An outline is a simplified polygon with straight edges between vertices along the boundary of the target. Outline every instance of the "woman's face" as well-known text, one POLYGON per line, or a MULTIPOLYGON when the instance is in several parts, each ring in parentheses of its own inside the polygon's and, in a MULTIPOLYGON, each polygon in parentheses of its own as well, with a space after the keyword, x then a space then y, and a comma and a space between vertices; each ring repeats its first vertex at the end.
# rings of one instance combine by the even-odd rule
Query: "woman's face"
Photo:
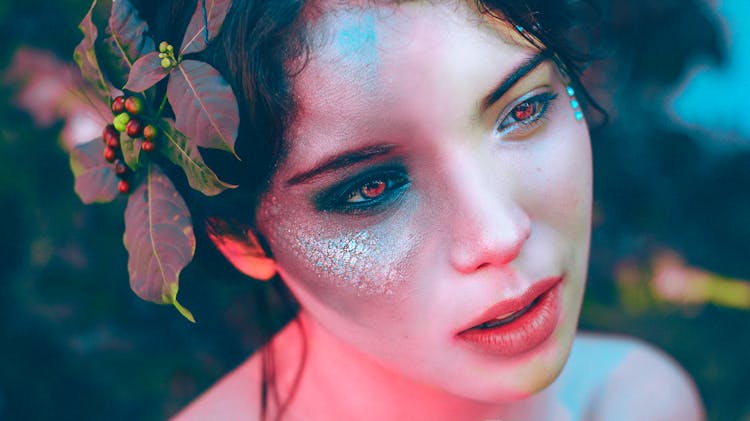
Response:
POLYGON ((590 235, 591 161, 587 124, 577 120, 559 71, 549 60, 537 60, 537 53, 509 27, 456 2, 410 2, 399 5, 340 6, 342 2, 330 2, 307 14, 312 47, 310 60, 292 82, 297 109, 288 134, 288 150, 257 210, 259 232, 266 238, 284 280, 311 318, 340 340, 399 373, 464 397, 487 401, 512 400, 534 393, 552 382, 563 366, 575 332, 584 286, 590 235), (501 326, 478 325, 496 318, 504 319, 501 326))

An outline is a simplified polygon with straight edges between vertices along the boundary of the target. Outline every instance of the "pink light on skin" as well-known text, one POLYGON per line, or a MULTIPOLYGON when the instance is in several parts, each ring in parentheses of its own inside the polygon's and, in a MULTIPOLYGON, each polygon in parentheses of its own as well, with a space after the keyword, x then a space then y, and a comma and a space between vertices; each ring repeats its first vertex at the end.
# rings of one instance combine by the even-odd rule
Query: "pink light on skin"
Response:
MULTIPOLYGON (((359 395, 340 400, 358 406, 367 395, 374 414, 387 418, 389 408, 439 419, 447 414, 472 413, 478 417, 547 411, 549 397, 539 392, 552 382, 564 365, 574 335, 583 288, 588 249, 591 199, 590 151, 587 127, 575 121, 560 74, 549 61, 538 65, 485 110, 480 105, 499 82, 537 53, 520 42, 514 29, 481 18, 465 5, 409 3, 401 5, 373 7, 378 47, 376 91, 353 59, 342 69, 335 44, 320 46, 293 84, 298 109, 289 131, 290 147, 259 207, 258 225, 277 262, 280 274, 303 307, 299 317, 308 328, 310 348, 305 374, 291 410, 315 404, 314 390, 354 390, 359 395), (485 310, 506 299, 522 295, 542 279, 567 274, 560 288, 560 317, 544 340, 531 349, 505 356, 487 355, 457 336, 460 329, 485 310), (396 172, 409 179, 406 187, 377 210, 350 212, 320 208, 319 197, 373 171, 378 178, 396 172), (497 128, 499 118, 508 115, 518 103, 541 96, 549 99, 544 120, 534 125, 497 128), (382 153, 297 183, 287 181, 344 152, 381 147, 382 153), (363 283, 391 286, 385 289, 362 288, 363 283)), ((350 31, 350 18, 340 25, 335 13, 311 29, 333 40, 341 26, 350 31)), ((328 410, 346 414, 345 406, 328 410)))
MULTIPOLYGON (((618 378, 618 384, 644 391, 644 383, 665 390, 678 390, 686 411, 669 412, 657 419, 700 419, 684 415, 700 405, 689 385, 689 381, 661 357, 625 341, 603 340, 624 345, 602 356, 601 341, 575 335, 588 259, 592 199, 591 154, 587 126, 576 120, 560 73, 549 60, 535 61, 537 53, 513 29, 470 8, 473 2, 360 2, 316 1, 314 17, 306 16, 311 39, 332 41, 315 43, 304 69, 291 81, 296 108, 286 137, 287 149, 256 212, 258 232, 266 240, 281 277, 302 306, 296 320, 272 338, 279 396, 289 397, 303 363, 304 370, 283 419, 573 420, 589 415, 602 420, 626 414, 599 408, 592 414, 590 404, 602 397, 632 408, 633 419, 648 419, 636 403, 600 394, 613 369, 634 376, 618 378), (377 61, 342 55, 341 32, 357 33, 351 22, 365 22, 377 52, 377 61), (461 336, 471 327, 486 328, 488 347, 461 336), (583 401, 570 392, 581 378, 586 378, 591 398, 583 401), (561 381, 555 381, 567 361, 575 337, 574 367, 561 381), (527 70, 491 103, 486 102, 510 76, 527 70), (351 19, 358 7, 374 20, 351 19), (644 379, 654 366, 667 375, 644 379), (507 339, 514 345, 499 351, 494 345, 507 339), (529 104, 544 113, 527 114, 529 104), (642 358, 628 359, 637 349, 642 358), (587 371, 595 361, 599 371, 587 371), (487 319, 504 319, 499 326, 487 319)), ((177 419, 230 418, 259 412, 262 356, 257 353, 188 408, 177 419)), ((271 401, 271 419, 278 409, 271 401)))

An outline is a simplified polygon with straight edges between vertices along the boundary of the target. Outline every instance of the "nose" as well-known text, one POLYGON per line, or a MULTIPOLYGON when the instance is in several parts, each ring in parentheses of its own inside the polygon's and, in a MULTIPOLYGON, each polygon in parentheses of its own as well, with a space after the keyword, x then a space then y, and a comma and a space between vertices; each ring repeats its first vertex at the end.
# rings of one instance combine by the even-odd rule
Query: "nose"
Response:
POLYGON ((451 206, 452 229, 450 251, 450 260, 453 267, 460 273, 467 274, 489 267, 502 267, 507 265, 518 257, 531 234, 531 220, 528 214, 513 197, 509 189, 500 188, 487 180, 464 180, 460 187, 461 192, 455 196, 451 206))

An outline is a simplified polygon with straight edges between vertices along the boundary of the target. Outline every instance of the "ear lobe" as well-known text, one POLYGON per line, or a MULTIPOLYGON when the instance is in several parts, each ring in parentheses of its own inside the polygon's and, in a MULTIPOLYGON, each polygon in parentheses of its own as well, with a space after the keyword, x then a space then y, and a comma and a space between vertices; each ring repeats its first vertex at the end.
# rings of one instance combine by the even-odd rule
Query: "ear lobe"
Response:
POLYGON ((211 217, 207 222, 207 232, 208 236, 216 247, 236 269, 252 278, 265 281, 270 279, 276 274, 276 264, 274 260, 267 256, 252 229, 248 229, 241 234, 237 233, 231 229, 227 223, 211 217))

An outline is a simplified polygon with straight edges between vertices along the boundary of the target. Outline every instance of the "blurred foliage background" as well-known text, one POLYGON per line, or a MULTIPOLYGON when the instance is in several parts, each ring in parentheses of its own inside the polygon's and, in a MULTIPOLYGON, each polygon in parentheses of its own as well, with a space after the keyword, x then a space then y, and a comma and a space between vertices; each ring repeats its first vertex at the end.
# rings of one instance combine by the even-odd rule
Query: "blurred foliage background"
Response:
MULTIPOLYGON (((183 274, 180 298, 199 318, 193 326, 171 308, 142 302, 129 289, 122 238, 124 202, 84 207, 75 195, 64 144, 75 133, 98 132, 78 110, 72 52, 80 37, 76 26, 88 8, 89 0, 0 2, 0 151, 0 340, 4 349, 0 371, 0 419, 166 419, 253 352, 258 337, 250 327, 255 320, 279 326, 285 317, 271 315, 253 302, 262 287, 223 271, 192 265, 183 274)), ((695 379, 711 420, 750 420, 750 310, 750 136, 730 123, 748 115, 742 108, 749 77, 722 80, 727 89, 692 92, 689 83, 704 69, 729 69, 750 54, 750 49, 738 50, 737 34, 727 22, 749 22, 750 10, 740 0, 713 2, 694 0, 597 0, 612 53, 593 65, 588 77, 595 95, 610 112, 611 123, 593 132, 596 204, 589 281, 581 319, 581 328, 632 335, 661 347, 683 365, 695 379), (678 99, 687 88, 695 105, 678 99), (689 113, 701 115, 700 126, 690 122, 689 113), (684 117, 674 112, 675 100, 684 117)), ((199 246, 198 255, 212 253, 199 246)))

